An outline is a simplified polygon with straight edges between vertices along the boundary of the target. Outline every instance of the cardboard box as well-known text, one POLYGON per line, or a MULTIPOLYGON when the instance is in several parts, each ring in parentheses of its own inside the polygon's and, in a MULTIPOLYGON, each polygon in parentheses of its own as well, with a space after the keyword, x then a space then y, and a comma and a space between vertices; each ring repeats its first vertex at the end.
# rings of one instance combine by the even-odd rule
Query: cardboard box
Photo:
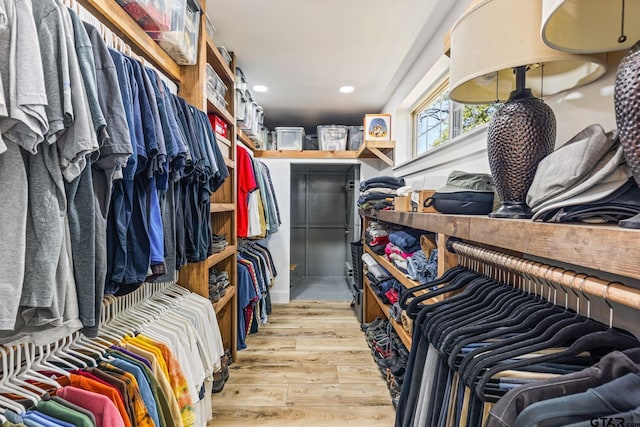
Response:
POLYGON ((437 213, 437 211, 432 207, 424 207, 424 201, 435 193, 435 190, 421 190, 417 192, 418 194, 418 199, 417 210, 418 212, 427 213, 437 213))
POLYGON ((398 211, 407 212, 412 212, 411 199, 409 196, 404 196, 402 197, 395 197, 394 204, 394 210, 398 211))

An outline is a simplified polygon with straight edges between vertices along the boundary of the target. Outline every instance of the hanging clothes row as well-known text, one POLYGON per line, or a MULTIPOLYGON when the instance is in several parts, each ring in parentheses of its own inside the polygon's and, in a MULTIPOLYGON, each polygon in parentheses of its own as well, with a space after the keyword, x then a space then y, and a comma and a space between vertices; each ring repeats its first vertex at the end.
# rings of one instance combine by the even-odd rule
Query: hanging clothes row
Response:
POLYGON ((239 312, 238 319, 238 331, 237 346, 239 350, 246 348, 245 341, 247 334, 258 332, 259 324, 266 324, 271 310, 270 289, 277 272, 271 253, 266 247, 254 241, 240 240, 239 243, 237 260, 238 266, 238 308, 239 312))
POLYGON ((0 15, 5 16, 6 27, 0 33, 0 55, 8 60, 0 63, 0 196, 3 201, 0 217, 2 240, 0 244, 0 292, 4 296, 0 305, 0 341, 31 340, 38 342, 58 339, 82 327, 87 335, 96 335, 103 293, 125 294, 148 280, 175 280, 175 271, 188 262, 199 262, 211 254, 210 207, 209 196, 230 176, 206 115, 170 92, 168 86, 155 70, 105 44, 106 33, 89 24, 57 0, 1 0, 0 15))
POLYGON ((51 345, 39 347, 29 344, 0 348, 3 372, 0 382, 0 414, 12 423, 23 422, 28 425, 97 427, 138 426, 205 426, 211 418, 211 392, 213 385, 213 372, 220 369, 223 349, 215 314, 209 301, 176 285, 170 285, 152 295, 144 290, 119 298, 106 298, 105 319, 99 333, 100 338, 88 339, 77 333, 51 345))
POLYGON ((264 238, 278 231, 281 221, 277 200, 268 167, 263 163, 253 158, 246 149, 237 144, 236 151, 236 161, 238 173, 237 194, 237 235, 241 238, 264 238))
MULTIPOLYGON (((444 273, 439 279, 409 290, 401 298, 400 305, 413 320, 412 346, 396 414, 396 426, 482 426, 497 412, 490 426, 503 425, 505 407, 511 407, 502 401, 503 396, 522 387, 535 389, 538 382, 547 380, 555 384, 564 384, 563 378, 583 378, 585 370, 597 363, 608 353, 640 348, 640 342, 628 332, 613 328, 568 308, 570 296, 568 290, 559 296, 561 306, 555 304, 562 289, 552 279, 552 272, 559 270, 548 266, 543 277, 523 274, 518 276, 518 270, 501 270, 491 263, 494 253, 488 253, 482 264, 474 263, 460 254, 462 264, 444 273), (452 296, 432 304, 423 304, 427 299, 450 292, 452 296), (508 279, 523 286, 518 288, 504 282, 508 279), (479 268, 487 263, 490 267, 479 268)), ((563 421, 541 425, 567 425, 563 421)), ((525 421, 522 426, 537 425, 525 421)), ((581 298, 577 292, 571 298, 581 298)))

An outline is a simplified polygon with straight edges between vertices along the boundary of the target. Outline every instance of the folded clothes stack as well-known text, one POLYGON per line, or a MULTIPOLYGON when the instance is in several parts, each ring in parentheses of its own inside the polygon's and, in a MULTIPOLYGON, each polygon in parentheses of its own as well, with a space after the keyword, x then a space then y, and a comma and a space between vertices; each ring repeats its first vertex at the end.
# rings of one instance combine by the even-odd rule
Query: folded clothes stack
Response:
POLYGON ((226 235, 217 235, 213 233, 212 234, 212 245, 211 245, 213 253, 217 253, 222 251, 228 246, 228 242, 226 239, 226 235))
POLYGON ((230 284, 229 280, 229 276, 227 271, 218 272, 217 270, 212 268, 209 272, 209 299, 214 302, 219 301, 226 293, 226 289, 230 284))
POLYGON ((407 228, 402 230, 396 231, 389 233, 389 241, 406 253, 413 253, 420 250, 420 236, 426 233, 423 231, 412 229, 407 228))
POLYGON ((429 257, 427 258, 424 252, 420 250, 414 253, 407 261, 407 272, 409 277, 413 280, 417 281, 422 285, 434 280, 437 276, 438 250, 434 248, 431 252, 429 257))
POLYGON ((591 125, 542 160, 538 166, 535 177, 527 195, 527 203, 534 212, 533 220, 539 220, 547 222, 577 222, 594 223, 619 222, 640 213, 640 190, 626 161, 616 131, 606 132, 598 125, 591 125))
POLYGON ((382 176, 369 179, 360 183, 360 196, 358 200, 358 206, 363 209, 374 209, 379 210, 387 208, 390 209, 393 205, 393 201, 399 188, 403 187, 405 183, 403 178, 399 178, 388 176, 382 176))

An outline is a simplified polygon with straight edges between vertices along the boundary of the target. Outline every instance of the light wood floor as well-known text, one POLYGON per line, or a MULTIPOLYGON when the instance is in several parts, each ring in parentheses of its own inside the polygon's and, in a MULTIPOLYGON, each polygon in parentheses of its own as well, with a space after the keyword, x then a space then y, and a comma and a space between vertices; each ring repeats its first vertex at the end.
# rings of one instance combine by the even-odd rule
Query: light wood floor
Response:
POLYGON ((308 301, 295 301, 287 305, 274 305, 267 325, 260 325, 260 332, 247 338, 247 349, 238 352, 238 359, 230 368, 230 377, 222 392, 213 396, 213 419, 207 426, 317 426, 358 427, 393 426, 395 414, 386 384, 372 358, 363 334, 348 302, 308 301))

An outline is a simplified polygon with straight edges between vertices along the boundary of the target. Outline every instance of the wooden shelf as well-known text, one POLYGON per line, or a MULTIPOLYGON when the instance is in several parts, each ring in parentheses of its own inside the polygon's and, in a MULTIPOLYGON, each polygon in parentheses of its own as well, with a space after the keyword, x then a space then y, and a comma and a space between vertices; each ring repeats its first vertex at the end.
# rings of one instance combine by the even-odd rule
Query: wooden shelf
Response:
POLYGON ((310 159, 357 159, 357 151, 334 151, 312 150, 256 150, 255 157, 274 158, 310 159))
POLYGON ((236 133, 240 141, 246 146, 250 149, 255 152, 259 151, 256 147, 254 142, 238 127, 236 127, 237 131, 236 133))
POLYGON ((394 165, 393 154, 395 147, 395 141, 373 141, 365 140, 357 152, 357 158, 377 158, 381 160, 391 167, 394 165))
POLYGON ((229 125, 234 126, 234 119, 232 114, 226 109, 221 107, 207 99, 207 110, 209 114, 216 113, 224 119, 229 125))
POLYGON ((370 295, 375 301, 378 306, 385 316, 389 321, 407 349, 411 349, 411 345, 412 339, 402 325, 390 317, 390 306, 383 303, 383 302, 373 290, 369 281, 366 277, 364 282, 370 295))
POLYGON ((231 147, 232 144, 230 140, 217 134, 215 136, 216 140, 230 147, 231 147))
POLYGON ((149 60, 169 77, 176 81, 180 81, 182 77, 182 72, 181 68, 127 13, 127 12, 114 1, 96 0, 78 0, 79 4, 84 7, 99 20, 115 30, 116 34, 122 38, 126 42, 139 54, 144 55, 145 59, 149 60))
POLYGON ((210 208, 211 212, 235 212, 236 208, 235 204, 231 203, 211 203, 211 207, 210 208))
POLYGON ((255 157, 274 158, 309 159, 352 159, 377 158, 383 161, 391 167, 394 163, 392 157, 395 146, 395 141, 365 141, 358 151, 344 150, 329 151, 319 150, 255 150, 255 157))
POLYGON ((228 89, 232 90, 235 82, 234 74, 222 56, 217 47, 211 38, 206 34, 207 57, 207 61, 212 67, 219 77, 232 85, 228 85, 228 89))
POLYGON ((204 261, 206 270, 226 259, 232 256, 235 256, 236 250, 236 246, 232 245, 228 245, 222 252, 216 253, 212 255, 204 261))
POLYGON ((640 270, 637 263, 637 258, 629 255, 640 253, 640 230, 626 229, 611 225, 559 224, 536 222, 529 220, 497 219, 484 216, 447 215, 443 214, 388 211, 362 211, 363 215, 380 220, 437 233, 512 251, 558 261, 640 280, 640 270))
POLYGON ((232 285, 225 288, 226 292, 224 296, 220 300, 216 302, 212 302, 213 307, 216 314, 221 312, 224 307, 231 301, 236 293, 236 285, 232 285))
POLYGON ((409 278, 401 271, 390 261, 385 258, 385 257, 378 255, 365 243, 364 246, 364 251, 372 256, 376 262, 377 262, 392 274, 396 280, 397 280, 401 283, 408 289, 418 286, 420 286, 420 283, 409 278))
POLYGON ((235 162, 232 160, 226 157, 224 157, 224 161, 227 167, 232 169, 235 168, 235 162))

